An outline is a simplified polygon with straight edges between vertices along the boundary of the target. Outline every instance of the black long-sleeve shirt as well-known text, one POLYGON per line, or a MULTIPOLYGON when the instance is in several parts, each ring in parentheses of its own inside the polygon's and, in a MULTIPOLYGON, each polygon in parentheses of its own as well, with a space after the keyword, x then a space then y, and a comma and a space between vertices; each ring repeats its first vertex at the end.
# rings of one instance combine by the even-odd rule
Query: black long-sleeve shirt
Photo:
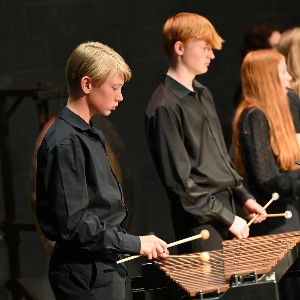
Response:
POLYGON ((105 151, 103 134, 92 125, 88 124, 81 118, 66 107, 62 107, 54 123, 45 134, 37 155, 36 194, 36 203, 38 222, 43 232, 48 239, 55 240, 60 244, 74 250, 84 250, 91 251, 106 255, 110 253, 140 253, 140 241, 139 237, 127 234, 120 225, 127 215, 127 210, 123 200, 121 188, 110 167, 105 151))
POLYGON ((197 219, 201 224, 218 220, 230 227, 234 219, 234 213, 228 209, 213 195, 230 187, 241 202, 253 197, 248 192, 242 185, 242 179, 233 166, 229 157, 224 140, 222 131, 210 91, 194 79, 194 93, 170 77, 166 76, 153 95, 146 110, 146 132, 151 152, 161 180, 167 191, 171 201, 181 200, 183 208, 197 219))
POLYGON ((276 158, 272 150, 270 143, 270 128, 266 117, 263 111, 257 108, 248 108, 243 112, 239 127, 240 134, 239 136, 240 148, 241 146, 245 167, 245 171, 249 184, 250 191, 254 194, 257 200, 261 205, 265 205, 271 197, 272 193, 276 192, 281 196, 278 200, 273 202, 268 208, 268 213, 284 213, 287 209, 291 211, 293 215, 291 219, 279 218, 269 218, 262 223, 253 225, 251 230, 252 234, 257 235, 291 231, 300 229, 299 207, 300 187, 300 170, 288 171, 283 171, 279 169, 276 158))
POLYGON ((293 201, 294 199, 300 196, 300 170, 290 171, 283 171, 279 169, 276 158, 272 150, 270 143, 270 130, 268 121, 263 111, 257 108, 248 108, 243 112, 239 128, 240 133, 239 138, 240 146, 242 150, 245 167, 245 169, 251 190, 256 194, 266 196, 265 201, 270 197, 273 192, 278 192, 283 199, 293 201))

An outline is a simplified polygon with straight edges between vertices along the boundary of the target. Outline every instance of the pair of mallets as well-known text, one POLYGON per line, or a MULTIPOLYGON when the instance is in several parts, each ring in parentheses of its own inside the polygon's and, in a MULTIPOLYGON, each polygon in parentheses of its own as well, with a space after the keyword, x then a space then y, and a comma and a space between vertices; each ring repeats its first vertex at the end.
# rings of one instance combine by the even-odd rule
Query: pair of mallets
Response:
MULTIPOLYGON (((195 240, 201 238, 205 240, 209 238, 209 234, 210 235, 208 230, 203 230, 199 233, 201 234, 196 235, 177 241, 167 244, 167 248, 169 248, 175 246, 195 240)), ((288 219, 292 217, 292 213, 289 211, 284 212, 286 213, 270 214, 266 214, 263 216, 270 217, 284 217, 288 219)), ((278 200, 279 198, 279 194, 277 193, 273 193, 271 198, 268 202, 263 208, 265 209, 274 201, 278 200)), ((141 256, 142 255, 133 255, 135 256, 130 256, 126 258, 117 261, 118 264, 126 262, 132 260, 141 256)), ((202 252, 199 256, 200 260, 207 262, 209 259, 209 254, 206 252, 202 252)), ((259 215, 260 214, 256 214, 248 223, 247 225, 250 226, 255 220, 259 215)))
MULTIPOLYGON (((271 217, 285 217, 286 219, 290 219, 292 216, 292 212, 290 211, 286 211, 283 213, 269 214, 265 214, 262 216, 271 217)), ((273 192, 272 197, 268 202, 263 208, 266 209, 273 201, 277 201, 279 199, 279 195, 278 193, 274 193, 273 192)), ((259 215, 260 214, 256 214, 248 223, 247 225, 250 226, 256 219, 259 215)))
MULTIPOLYGON (((205 240, 209 238, 210 234, 208 230, 203 230, 199 233, 201 234, 196 235, 180 240, 167 244, 167 248, 169 248, 175 246, 192 241, 201 238, 205 240)), ((135 256, 130 256, 128 257, 117 261, 118 264, 126 262, 139 257, 142 255, 133 255, 135 256)), ((205 254, 202 255, 205 256, 205 254)), ((205 259, 205 257, 202 258, 205 259)), ((205 253, 204 251, 203 253, 205 253)))

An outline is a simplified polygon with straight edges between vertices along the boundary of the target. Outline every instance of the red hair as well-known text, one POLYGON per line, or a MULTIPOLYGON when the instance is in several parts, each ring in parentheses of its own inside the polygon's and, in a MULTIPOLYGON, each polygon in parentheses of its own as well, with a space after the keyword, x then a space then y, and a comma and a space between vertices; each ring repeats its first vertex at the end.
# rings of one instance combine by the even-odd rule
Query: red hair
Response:
POLYGON ((241 151, 238 138, 240 133, 239 130, 239 124, 243 111, 249 107, 258 108, 262 110, 267 118, 270 129, 270 144, 273 152, 276 157, 279 168, 284 171, 296 169, 295 161, 299 159, 300 151, 296 138, 296 134, 289 107, 287 96, 282 89, 279 77, 278 64, 284 60, 284 56, 274 50, 266 49, 248 52, 242 64, 241 73, 243 98, 236 110, 233 122, 233 130, 234 160, 237 167, 240 171, 244 169, 241 151))
POLYGON ((202 16, 197 14, 184 12, 169 18, 165 23, 162 30, 163 44, 165 51, 170 58, 173 54, 174 44, 178 41, 185 43, 193 39, 200 39, 204 40, 208 43, 215 49, 220 50, 224 41, 219 35, 216 31, 214 27, 209 20, 202 16))

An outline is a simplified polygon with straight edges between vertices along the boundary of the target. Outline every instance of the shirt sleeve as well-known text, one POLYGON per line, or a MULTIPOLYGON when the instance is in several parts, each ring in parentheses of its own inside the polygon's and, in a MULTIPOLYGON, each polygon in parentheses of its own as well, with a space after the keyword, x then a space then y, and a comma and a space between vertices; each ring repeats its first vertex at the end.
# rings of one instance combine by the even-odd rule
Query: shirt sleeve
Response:
MULTIPOLYGON (((140 241, 139 237, 127 234, 120 226, 113 225, 109 222, 99 219, 92 208, 87 209, 89 200, 88 189, 85 176, 85 158, 83 150, 79 142, 75 140, 55 147, 50 152, 44 144, 38 155, 38 165, 37 182, 37 210, 40 226, 47 238, 58 241, 58 242, 71 247, 75 249, 93 251, 104 253, 140 253, 140 241)), ((94 205, 101 206, 101 198, 98 203, 94 205)))
POLYGON ((242 183, 239 186, 235 187, 232 189, 235 197, 240 205, 242 205, 249 199, 255 199, 255 197, 251 194, 249 192, 242 183))
POLYGON ((250 182, 253 186, 257 186, 265 192, 263 193, 271 194, 275 192, 287 199, 292 198, 297 194, 300 195, 298 189, 300 182, 300 173, 298 170, 285 172, 279 170, 276 159, 271 148, 270 141, 270 131, 268 122, 264 113, 258 109, 251 109, 250 111, 246 112, 240 127, 240 144, 243 154, 246 172, 250 182))
POLYGON ((180 198, 183 208, 197 219, 201 223, 211 222, 218 219, 226 225, 230 227, 234 219, 234 214, 227 209, 218 199, 196 183, 191 174, 192 168, 186 149, 183 130, 180 123, 180 117, 173 111, 162 106, 150 117, 146 129, 153 157, 160 177, 167 190, 175 194, 180 198))

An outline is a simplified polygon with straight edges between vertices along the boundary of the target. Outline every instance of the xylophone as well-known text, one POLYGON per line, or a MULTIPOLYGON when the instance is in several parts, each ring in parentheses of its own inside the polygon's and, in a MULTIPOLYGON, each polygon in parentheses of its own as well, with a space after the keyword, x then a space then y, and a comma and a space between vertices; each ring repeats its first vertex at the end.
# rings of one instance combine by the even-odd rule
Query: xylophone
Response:
POLYGON ((189 299, 209 299, 232 300, 249 299, 253 300, 270 299, 279 300, 277 284, 293 263, 299 256, 300 250, 300 231, 294 231, 285 233, 223 241, 223 249, 209 252, 210 258, 209 262, 203 262, 195 256, 195 253, 182 256, 171 257, 163 262, 159 262, 149 263, 142 265, 142 277, 132 281, 133 300, 158 300, 162 299, 166 300, 189 299), (142 287, 137 284, 138 280, 141 282, 142 287))

